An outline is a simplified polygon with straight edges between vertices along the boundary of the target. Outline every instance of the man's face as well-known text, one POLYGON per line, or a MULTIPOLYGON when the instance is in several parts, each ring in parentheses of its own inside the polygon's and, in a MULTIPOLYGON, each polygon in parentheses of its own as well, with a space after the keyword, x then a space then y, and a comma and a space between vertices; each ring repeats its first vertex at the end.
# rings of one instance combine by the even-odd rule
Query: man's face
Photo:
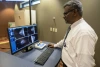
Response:
POLYGON ((67 23, 72 24, 73 22, 72 23, 73 19, 73 14, 74 8, 73 10, 70 6, 66 6, 64 9, 64 18, 66 22, 67 23))

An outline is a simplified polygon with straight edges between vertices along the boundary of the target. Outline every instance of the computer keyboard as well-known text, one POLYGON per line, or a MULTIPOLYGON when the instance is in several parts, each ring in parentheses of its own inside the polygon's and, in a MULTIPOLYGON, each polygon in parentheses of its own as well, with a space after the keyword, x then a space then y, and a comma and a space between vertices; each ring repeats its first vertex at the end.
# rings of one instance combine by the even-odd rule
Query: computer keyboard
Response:
POLYGON ((46 64, 45 63, 53 52, 54 50, 54 48, 47 47, 47 48, 35 61, 35 63, 42 65, 46 64))

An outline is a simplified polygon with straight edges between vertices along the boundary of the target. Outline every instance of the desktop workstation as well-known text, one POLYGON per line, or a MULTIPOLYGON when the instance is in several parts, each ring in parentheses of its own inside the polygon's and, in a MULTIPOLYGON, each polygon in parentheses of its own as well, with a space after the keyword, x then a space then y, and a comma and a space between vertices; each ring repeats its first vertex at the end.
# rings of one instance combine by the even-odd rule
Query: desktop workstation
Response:
POLYGON ((11 52, 8 52, 8 54, 6 53, 0 52, 0 65, 1 65, 0 67, 55 67, 59 61, 60 60, 61 50, 62 49, 55 48, 53 52, 52 52, 50 56, 46 61, 44 64, 40 64, 36 62, 37 58, 48 48, 47 46, 49 42, 47 42, 43 41, 41 46, 41 43, 38 44, 38 34, 36 28, 37 28, 36 25, 28 25, 30 26, 25 26, 13 28, 9 28, 8 31, 9 40, 10 42, 11 52), (40 49, 38 49, 34 46, 37 45, 37 43, 39 47, 39 44, 41 48, 42 47, 44 43, 46 45, 42 48, 40 49), (31 45, 31 47, 27 47, 29 46, 31 45), (32 48, 33 46, 33 50, 32 48), (23 50, 24 48, 24 52, 23 50))

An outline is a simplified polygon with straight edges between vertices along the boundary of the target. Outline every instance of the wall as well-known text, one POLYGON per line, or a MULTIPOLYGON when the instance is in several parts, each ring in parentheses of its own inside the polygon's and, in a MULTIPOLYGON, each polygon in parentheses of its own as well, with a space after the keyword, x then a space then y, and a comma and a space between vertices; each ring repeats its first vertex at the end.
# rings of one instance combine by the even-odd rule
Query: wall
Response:
POLYGON ((7 34, 8 22, 14 22, 14 4, 16 3, 12 2, 0 2, 0 37, 7 37, 7 34))
POLYGON ((35 9, 36 10, 37 18, 38 29, 39 35, 39 39, 42 40, 56 43, 57 42, 64 37, 65 33, 67 29, 68 25, 66 25, 63 19, 63 4, 65 1, 62 2, 61 0, 41 0, 41 3, 32 7, 32 9, 35 9), (50 27, 56 27, 57 27, 58 31, 57 33, 51 32, 50 31, 50 27), (54 24, 53 17, 55 17, 55 22, 54 24), (55 25, 56 22, 56 26, 55 25))

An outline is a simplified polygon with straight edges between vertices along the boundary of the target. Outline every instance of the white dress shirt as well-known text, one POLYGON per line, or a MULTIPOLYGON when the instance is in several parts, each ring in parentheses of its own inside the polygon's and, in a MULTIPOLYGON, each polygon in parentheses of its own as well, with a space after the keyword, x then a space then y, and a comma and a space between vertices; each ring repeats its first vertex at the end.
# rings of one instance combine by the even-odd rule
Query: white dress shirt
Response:
POLYGON ((62 47, 62 59, 65 64, 69 67, 93 67, 95 66, 95 62, 94 57, 93 59, 95 52, 94 53, 95 47, 95 45, 98 39, 98 38, 95 32, 89 24, 82 18, 80 19, 71 25, 71 29, 70 32, 69 32, 67 37, 65 41, 66 45, 66 47, 63 46, 64 39, 63 39, 59 42, 56 44, 54 44, 54 47, 62 47))

